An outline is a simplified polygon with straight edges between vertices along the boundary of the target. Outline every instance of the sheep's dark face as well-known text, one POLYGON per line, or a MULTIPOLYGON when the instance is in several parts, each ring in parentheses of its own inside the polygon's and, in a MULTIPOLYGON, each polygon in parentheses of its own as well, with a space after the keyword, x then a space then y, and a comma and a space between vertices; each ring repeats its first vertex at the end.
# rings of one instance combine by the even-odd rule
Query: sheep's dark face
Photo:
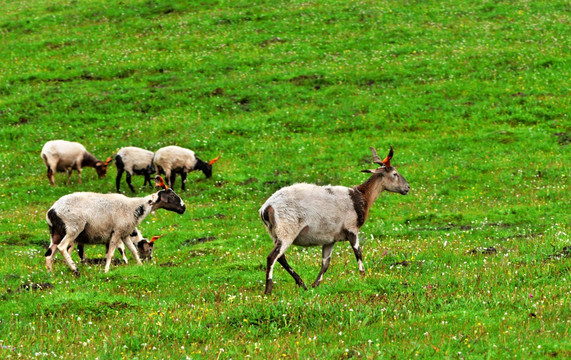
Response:
POLYGON ((194 169, 202 171, 206 177, 206 178, 210 178, 212 175, 212 164, 204 162, 198 158, 197 157, 197 162, 194 169))
POLYGON ((107 170, 108 165, 104 162, 100 161, 96 163, 95 168, 98 175, 100 179, 104 177, 105 177, 107 170))
POLYGON ((155 204, 154 208, 162 208, 166 210, 175 212, 181 214, 185 212, 186 208, 184 203, 180 197, 171 189, 162 190, 157 193, 158 198, 155 204))
POLYGON ((144 261, 148 260, 147 261, 152 259, 152 255, 154 246, 154 243, 150 242, 146 239, 142 239, 137 245, 137 247, 140 259, 144 261))
POLYGON ((205 168, 202 170, 206 178, 210 178, 212 175, 212 165, 208 164, 206 164, 205 168))

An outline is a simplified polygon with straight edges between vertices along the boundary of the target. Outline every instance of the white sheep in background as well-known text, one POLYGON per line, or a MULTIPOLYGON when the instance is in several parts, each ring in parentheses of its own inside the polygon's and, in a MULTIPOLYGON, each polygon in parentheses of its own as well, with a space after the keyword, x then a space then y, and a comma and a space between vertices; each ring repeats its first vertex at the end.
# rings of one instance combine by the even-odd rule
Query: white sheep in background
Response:
MULTIPOLYGON (((51 272, 54 254, 59 250, 68 265, 77 276, 79 273, 75 264, 69 255, 68 250, 78 238, 84 243, 95 244, 110 244, 106 256, 105 272, 108 272, 113 255, 119 243, 123 242, 130 251, 138 264, 141 264, 137 251, 129 237, 137 227, 150 212, 161 208, 181 214, 185 213, 185 205, 179 196, 172 190, 165 186, 165 190, 140 198, 129 198, 120 194, 102 194, 87 192, 82 192, 66 195, 57 200, 47 213, 46 218, 50 231, 51 243, 45 255, 47 269, 51 272)), ((161 181, 160 185, 164 186, 163 178, 158 177, 161 181)))
POLYGON ((358 238, 358 232, 367 219, 370 208, 383 190, 407 194, 410 189, 408 182, 389 164, 394 152, 392 146, 388 155, 382 162, 375 149, 371 147, 375 163, 382 166, 376 169, 362 171, 374 174, 366 182, 352 188, 341 186, 320 186, 303 183, 295 184, 278 190, 260 208, 259 213, 274 243, 274 247, 267 259, 265 294, 270 294, 273 286, 273 268, 277 260, 294 279, 297 285, 307 289, 302 279, 287 263, 285 253, 291 244, 305 247, 314 246, 322 246, 322 267, 312 287, 318 286, 329 266, 333 247, 336 242, 347 240, 353 248, 361 274, 365 272, 362 260, 362 253, 358 238))
POLYGON ((120 192, 120 183, 123 172, 126 172, 126 181, 132 192, 136 192, 131 183, 131 179, 132 175, 144 175, 145 179, 143 186, 147 186, 147 182, 151 187, 151 180, 150 176, 156 172, 156 167, 153 161, 154 153, 150 151, 136 147, 124 147, 119 150, 115 158, 115 163, 117 168, 116 187, 117 192, 120 192))
MULTIPOLYGON (((154 241, 163 236, 154 236, 149 240, 143 237, 141 233, 138 229, 134 229, 136 230, 130 235, 128 240, 131 241, 138 251, 139 258, 144 261, 147 260, 151 260, 154 247, 154 241)), ((82 262, 86 261, 84 248, 85 244, 81 241, 88 241, 88 239, 82 239, 78 237, 75 242, 77 243, 78 247, 78 254, 82 262)), ((118 244, 117 248, 125 264, 128 264, 128 260, 125 253, 125 247, 122 242, 118 244)), ((106 246, 106 254, 109 249, 109 244, 105 244, 106 246)), ((71 255, 72 246, 68 251, 71 255)))
POLYGON ((154 161, 159 174, 165 174, 165 176, 168 186, 173 187, 175 182, 176 174, 180 174, 182 182, 181 188, 184 192, 187 174, 191 171, 196 170, 201 170, 208 179, 212 176, 212 166, 219 158, 219 156, 211 160, 207 163, 196 157, 194 151, 177 146, 167 146, 156 151, 154 161))
POLYGON ((103 178, 106 175, 107 167, 112 158, 110 157, 104 162, 98 159, 86 150, 84 146, 79 143, 62 140, 53 140, 46 143, 42 149, 41 156, 47 168, 47 176, 51 186, 55 186, 54 177, 54 172, 64 172, 68 174, 67 185, 69 185, 73 169, 78 171, 78 182, 82 184, 81 175, 82 167, 92 167, 96 169, 99 178, 103 178))

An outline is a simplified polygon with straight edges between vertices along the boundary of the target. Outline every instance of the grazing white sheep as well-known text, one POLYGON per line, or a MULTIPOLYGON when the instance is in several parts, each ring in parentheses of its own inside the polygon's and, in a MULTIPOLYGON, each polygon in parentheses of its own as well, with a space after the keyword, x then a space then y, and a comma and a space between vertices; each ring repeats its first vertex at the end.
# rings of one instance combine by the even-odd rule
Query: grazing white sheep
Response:
POLYGON ((82 184, 81 175, 83 167, 92 167, 96 169, 99 178, 103 178, 106 174, 108 164, 112 160, 110 156, 105 162, 98 159, 86 150, 82 144, 75 142, 71 142, 63 140, 53 140, 46 143, 42 149, 41 156, 47 168, 47 176, 51 186, 55 186, 54 177, 54 172, 64 172, 68 174, 67 185, 69 185, 73 169, 78 171, 78 182, 82 184))
POLYGON ((141 263, 137 251, 129 237, 146 216, 151 212, 161 208, 181 214, 185 213, 185 206, 182 200, 173 190, 165 187, 161 177, 161 185, 166 188, 146 197, 138 198, 129 198, 120 194, 102 194, 87 192, 82 192, 66 195, 57 200, 47 212, 46 217, 50 232, 51 243, 45 255, 47 270, 51 271, 54 254, 59 250, 67 264, 75 274, 79 274, 76 266, 68 252, 69 247, 79 238, 82 243, 93 244, 109 244, 106 259, 105 272, 108 272, 113 255, 119 243, 123 242, 130 251, 138 264, 141 263))
POLYGON ((115 158, 115 163, 117 168, 116 187, 117 192, 120 192, 120 183, 123 172, 126 172, 126 181, 132 192, 136 192, 131 183, 131 179, 132 175, 143 175, 145 178, 143 186, 147 185, 151 186, 151 180, 150 176, 156 172, 156 167, 153 161, 154 153, 150 151, 136 147, 124 147, 119 150, 115 158))
POLYGON ((274 243, 274 247, 267 259, 265 294, 270 294, 273 286, 273 268, 277 260, 294 279, 297 285, 307 289, 302 279, 287 263, 285 253, 290 245, 322 247, 322 267, 312 287, 318 286, 329 266, 333 247, 336 242, 347 240, 353 248, 361 274, 365 272, 362 260, 362 253, 358 238, 358 232, 367 219, 371 207, 382 191, 396 192, 406 195, 410 189, 408 182, 389 164, 394 152, 392 146, 388 155, 382 162, 374 148, 371 147, 375 163, 382 166, 376 169, 363 171, 373 175, 363 184, 351 188, 342 186, 319 186, 305 183, 295 184, 278 190, 260 208, 259 213, 274 243))
POLYGON ((177 146, 167 146, 156 151, 154 161, 159 174, 164 174, 167 182, 168 186, 173 187, 175 182, 176 174, 180 174, 182 183, 181 189, 184 191, 187 174, 191 171, 197 170, 201 170, 208 179, 212 176, 212 166, 219 158, 219 156, 211 160, 207 163, 196 157, 194 152, 188 149, 177 146))

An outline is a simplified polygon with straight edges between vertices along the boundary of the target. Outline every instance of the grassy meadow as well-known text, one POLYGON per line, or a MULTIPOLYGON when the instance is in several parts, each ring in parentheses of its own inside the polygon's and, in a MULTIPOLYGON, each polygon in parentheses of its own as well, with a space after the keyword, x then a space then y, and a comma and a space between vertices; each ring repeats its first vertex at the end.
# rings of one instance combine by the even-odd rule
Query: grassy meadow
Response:
MULTIPOLYGON (((571 4, 562 0, 517 1, 465 0, 298 1, 62 0, 1 1, 0 7, 0 359, 119 359, 400 359, 404 358, 491 359, 571 358, 571 30, 571 4), (81 276, 75 277, 58 253, 52 273, 46 272, 44 254, 50 239, 44 213, 59 197, 76 191, 115 192, 115 166, 100 180, 92 168, 84 169, 82 185, 73 174, 71 186, 65 186, 65 174, 56 174, 56 187, 49 186, 40 152, 44 142, 55 139, 78 141, 101 160, 127 145, 153 150, 170 144, 191 148, 203 161, 222 155, 208 181, 199 171, 189 174, 186 192, 180 192, 180 177, 174 188, 187 204, 187 213, 180 215, 162 210, 148 216, 139 227, 145 236, 165 235, 157 241, 153 261, 141 265, 114 265, 106 275, 100 265, 78 264, 81 276), (361 278, 351 247, 345 242, 336 244, 329 269, 321 286, 304 292, 278 264, 275 269, 273 295, 263 296, 266 258, 273 246, 258 215, 258 209, 276 189, 298 182, 355 186, 369 178, 360 170, 373 168, 370 145, 384 158, 391 144, 396 150, 392 163, 412 186, 408 196, 382 192, 360 234, 367 275, 361 278)), ((289 263, 309 285, 319 273, 322 249, 292 247, 287 251, 289 263)), ((131 193, 123 179, 121 186, 127 196, 145 196, 155 190, 142 188, 143 177, 133 177, 137 193, 131 193)), ((102 258, 104 247, 86 247, 88 258, 102 258)))

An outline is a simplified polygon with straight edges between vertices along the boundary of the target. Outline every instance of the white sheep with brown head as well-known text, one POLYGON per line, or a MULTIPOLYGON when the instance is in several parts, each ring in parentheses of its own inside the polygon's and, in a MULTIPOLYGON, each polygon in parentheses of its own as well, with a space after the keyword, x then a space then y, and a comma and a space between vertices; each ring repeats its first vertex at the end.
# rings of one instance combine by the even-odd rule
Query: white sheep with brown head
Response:
POLYGON ((357 260, 360 272, 364 275, 362 252, 358 237, 359 231, 367 219, 371 207, 382 191, 396 192, 405 195, 411 188, 404 177, 389 163, 393 156, 393 146, 384 161, 379 158, 375 149, 371 147, 374 162, 380 165, 380 168, 362 171, 372 174, 368 180, 355 187, 335 186, 320 186, 304 183, 295 184, 278 190, 260 208, 259 213, 275 245, 267 258, 265 294, 270 294, 273 286, 273 271, 276 260, 293 277, 297 285, 307 289, 302 279, 287 263, 285 253, 291 244, 304 247, 322 246, 322 263, 321 270, 312 286, 316 287, 322 282, 324 274, 329 267, 333 246, 339 241, 348 241, 353 249, 357 260))

